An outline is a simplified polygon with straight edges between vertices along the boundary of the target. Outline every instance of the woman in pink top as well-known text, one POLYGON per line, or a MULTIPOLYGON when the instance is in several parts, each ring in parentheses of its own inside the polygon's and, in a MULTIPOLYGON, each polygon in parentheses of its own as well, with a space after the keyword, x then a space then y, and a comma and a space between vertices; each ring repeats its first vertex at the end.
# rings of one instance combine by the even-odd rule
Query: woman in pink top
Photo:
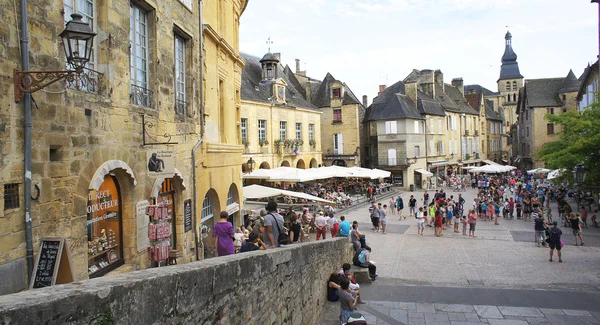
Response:
POLYGON ((476 225, 477 215, 474 210, 471 209, 469 212, 468 216, 469 228, 469 236, 471 237, 475 237, 475 231, 476 225))

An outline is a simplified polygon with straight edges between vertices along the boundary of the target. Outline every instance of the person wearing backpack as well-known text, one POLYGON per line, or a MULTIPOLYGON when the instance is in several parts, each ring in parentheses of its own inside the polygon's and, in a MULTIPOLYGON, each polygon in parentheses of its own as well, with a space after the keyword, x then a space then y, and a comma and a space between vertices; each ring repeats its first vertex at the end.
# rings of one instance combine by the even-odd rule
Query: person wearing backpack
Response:
POLYGON ((562 263, 561 253, 561 249, 563 245, 563 244, 560 238, 561 238, 562 232, 558 227, 558 222, 554 220, 553 225, 553 226, 550 230, 550 235, 548 239, 549 247, 550 247, 550 251, 549 253, 550 257, 549 261, 552 262, 553 260, 553 253, 555 249, 557 250, 557 254, 559 259, 559 263, 562 263))

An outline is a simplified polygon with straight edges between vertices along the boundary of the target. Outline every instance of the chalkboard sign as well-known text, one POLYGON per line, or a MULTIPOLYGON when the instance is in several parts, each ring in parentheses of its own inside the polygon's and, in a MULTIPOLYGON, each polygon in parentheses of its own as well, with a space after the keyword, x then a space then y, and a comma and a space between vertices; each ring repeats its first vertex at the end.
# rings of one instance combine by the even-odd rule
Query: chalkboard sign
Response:
POLYGON ((33 277, 30 282, 30 288, 41 288, 58 284, 73 282, 75 280, 70 258, 70 252, 65 238, 44 238, 41 241, 33 273, 33 277))
POLYGON ((191 199, 189 199, 184 201, 184 225, 185 231, 183 232, 187 232, 192 230, 192 206, 191 199))

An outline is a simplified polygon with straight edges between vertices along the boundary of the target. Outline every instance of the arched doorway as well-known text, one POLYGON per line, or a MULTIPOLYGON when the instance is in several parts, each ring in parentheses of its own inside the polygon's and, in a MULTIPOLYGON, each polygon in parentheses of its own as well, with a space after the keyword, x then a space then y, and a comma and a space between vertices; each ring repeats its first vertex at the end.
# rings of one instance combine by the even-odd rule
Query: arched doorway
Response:
POLYGON ((306 168, 305 166, 305 162, 301 159, 299 160, 298 161, 296 165, 296 168, 300 169, 304 169, 306 168))
POLYGON ((203 254, 204 258, 215 257, 215 253, 209 248, 213 245, 212 233, 214 225, 215 220, 218 216, 221 210, 219 201, 218 196, 215 190, 211 188, 204 197, 202 206, 200 226, 201 239, 203 247, 203 254))
POLYGON ((335 159, 332 163, 333 166, 347 167, 347 165, 345 161, 340 159, 336 160, 335 159))
POLYGON ((312 158, 314 159, 311 159, 310 164, 310 168, 316 168, 318 167, 318 163, 317 163, 316 159, 312 158))
POLYGON ((291 167, 290 163, 286 160, 282 161, 282 162, 280 166, 283 167, 291 167))
POLYGON ((229 215, 228 221, 232 223, 235 229, 235 227, 240 225, 239 212, 240 208, 239 199, 239 192, 236 184, 232 183, 228 191, 226 206, 226 210, 229 215))
POLYGON ((259 169, 270 169, 270 165, 266 162, 262 162, 259 167, 259 169))

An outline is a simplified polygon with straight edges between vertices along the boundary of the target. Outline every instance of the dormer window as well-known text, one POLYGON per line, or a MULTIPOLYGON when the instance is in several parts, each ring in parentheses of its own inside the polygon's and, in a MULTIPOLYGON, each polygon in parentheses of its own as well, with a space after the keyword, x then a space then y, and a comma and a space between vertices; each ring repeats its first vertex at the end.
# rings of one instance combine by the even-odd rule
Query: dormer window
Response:
POLYGON ((332 98, 337 99, 341 98, 341 88, 333 88, 332 91, 332 98))
POLYGON ((274 77, 274 75, 272 67, 268 67, 267 70, 267 79, 273 79, 274 77))
POLYGON ((285 101, 285 87, 283 86, 277 86, 278 90, 278 96, 281 101, 285 101))

